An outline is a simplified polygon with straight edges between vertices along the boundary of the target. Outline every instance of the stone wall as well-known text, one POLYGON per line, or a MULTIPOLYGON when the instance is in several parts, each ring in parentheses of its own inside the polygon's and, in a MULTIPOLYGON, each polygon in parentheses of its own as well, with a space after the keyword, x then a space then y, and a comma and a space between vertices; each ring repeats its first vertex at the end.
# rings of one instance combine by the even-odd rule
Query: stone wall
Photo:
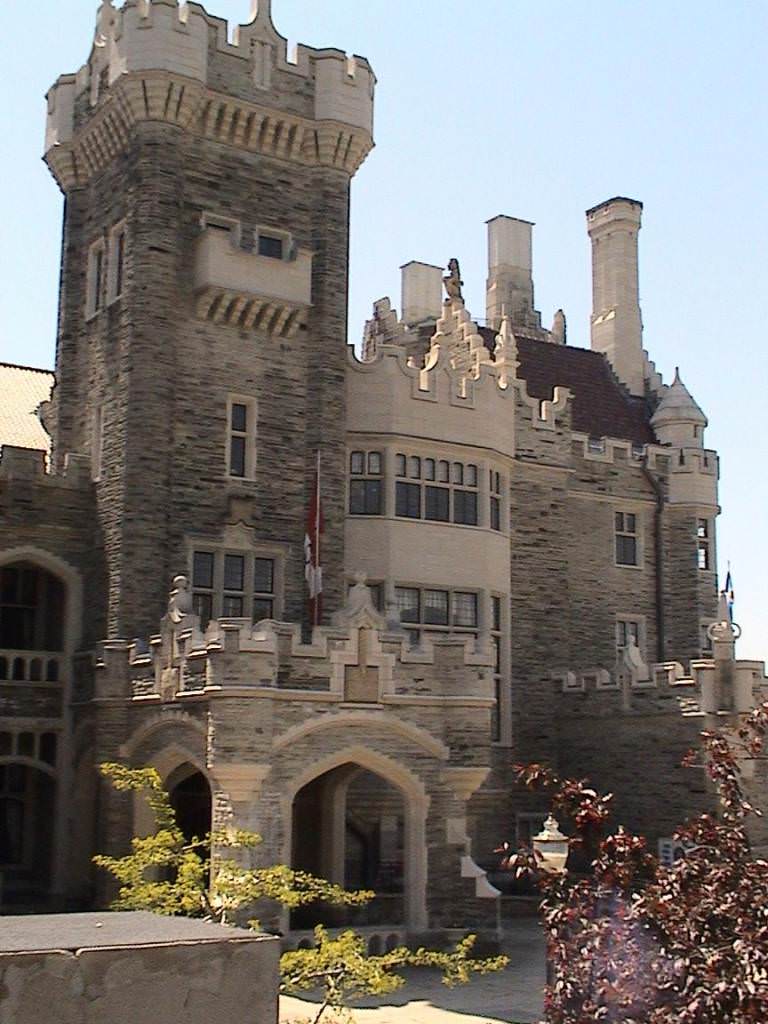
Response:
POLYGON ((0 1024, 71 1024, 76 1021, 92 1024, 176 1024, 182 1011, 185 1024, 207 1024, 212 1019, 250 1024, 273 1024, 277 1016, 279 941, 274 938, 196 921, 156 917, 147 913, 118 913, 4 918, 0 950, 0 1024))

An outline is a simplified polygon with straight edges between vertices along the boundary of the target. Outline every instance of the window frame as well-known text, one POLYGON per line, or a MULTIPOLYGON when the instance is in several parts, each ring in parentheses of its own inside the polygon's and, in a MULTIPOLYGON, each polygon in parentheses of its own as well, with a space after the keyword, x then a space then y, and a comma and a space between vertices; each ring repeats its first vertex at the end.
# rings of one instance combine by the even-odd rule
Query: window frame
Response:
POLYGON ((87 255, 85 311, 87 321, 94 318, 105 309, 106 301, 106 290, 108 271, 106 246, 104 237, 101 236, 90 244, 87 255))
POLYGON ((462 526, 481 527, 481 497, 483 493, 481 482, 483 467, 482 460, 470 459, 465 461, 454 458, 440 458, 401 450, 394 453, 394 518, 407 519, 462 526), (447 515, 444 506, 443 490, 447 496, 447 515), (415 498, 418 489, 418 514, 415 498))
POLYGON ((399 596, 401 592, 409 592, 417 595, 416 619, 400 619, 401 626, 408 634, 412 646, 419 646, 424 635, 439 634, 446 636, 464 636, 477 639, 482 631, 483 593, 482 589, 434 584, 395 582, 393 586, 394 607, 402 614, 403 606, 399 596), (475 621, 474 625, 462 625, 455 622, 455 595, 470 595, 474 598, 475 621), (426 594, 439 594, 447 596, 447 622, 443 623, 427 620, 426 608, 435 606, 428 603, 426 594))
POLYGON ((266 618, 277 619, 282 615, 284 575, 284 553, 266 546, 239 548, 229 544, 215 545, 202 540, 191 543, 189 555, 189 575, 194 609, 201 617, 201 625, 204 630, 208 624, 199 610, 198 598, 206 598, 210 607, 210 615, 208 621, 233 618, 250 620, 253 624, 263 620, 265 616, 254 618, 257 601, 271 601, 271 614, 266 618), (242 587, 225 586, 226 558, 244 558, 242 587), (262 561, 272 562, 272 592, 256 588, 257 576, 256 563, 262 561), (210 556, 211 560, 211 586, 206 586, 198 580, 195 571, 195 560, 198 555, 210 556), (242 600, 242 615, 224 613, 226 598, 242 600))
POLYGON ((254 254, 261 258, 277 262, 289 262, 295 258, 295 246, 292 233, 283 229, 263 225, 259 225, 254 229, 253 238, 254 254), (261 252, 261 239, 280 240, 282 246, 281 255, 277 256, 261 252))
POLYGON ((111 229, 109 235, 106 305, 110 305, 124 296, 125 286, 125 263, 127 251, 127 223, 125 219, 115 224, 111 229), (122 240, 122 250, 120 245, 122 240))
POLYGON ((380 449, 357 448, 348 450, 347 467, 347 515, 367 518, 384 515, 385 503, 385 491, 384 452, 380 449), (362 501, 357 508, 352 508, 356 500, 353 496, 357 490, 362 492, 362 501), (354 468, 359 459, 362 468, 358 470, 354 468), (354 488, 354 485, 362 485, 362 488, 354 488), (372 495, 376 495, 375 500, 370 499, 372 495))
POLYGON ((225 468, 225 474, 230 481, 255 481, 257 464, 257 418, 258 404, 255 397, 231 394, 227 396, 226 413, 225 468), (243 439, 244 455, 244 471, 242 475, 232 472, 232 443, 235 438, 243 439), (246 425, 244 430, 235 429, 233 423, 233 411, 235 406, 244 406, 246 410, 246 425))
POLYGON ((641 540, 642 528, 642 515, 638 510, 626 508, 612 508, 613 520, 613 559, 616 567, 624 569, 642 569, 642 544, 641 540), (619 555, 620 540, 632 540, 634 544, 634 562, 620 560, 619 555), (628 516, 634 521, 634 529, 629 529, 628 516), (619 521, 621 516, 621 526, 619 521))
POLYGON ((645 655, 647 639, 646 628, 646 620, 645 616, 633 613, 620 613, 616 613, 614 623, 614 644, 617 662, 621 659, 623 652, 629 644, 619 644, 619 633, 621 624, 632 625, 636 627, 637 635, 637 648, 645 662, 645 655))
POLYGON ((697 548, 696 552, 697 568, 700 572, 714 572, 714 520, 707 516, 697 516, 696 525, 697 548))

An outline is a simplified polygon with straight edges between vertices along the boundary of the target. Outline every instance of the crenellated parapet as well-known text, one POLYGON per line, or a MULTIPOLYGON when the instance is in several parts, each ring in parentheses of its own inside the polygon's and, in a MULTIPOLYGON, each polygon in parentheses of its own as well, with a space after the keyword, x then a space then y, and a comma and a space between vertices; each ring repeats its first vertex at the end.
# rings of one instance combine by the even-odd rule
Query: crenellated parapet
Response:
POLYGON ((70 453, 67 457, 63 473, 51 474, 48 470, 48 457, 46 452, 35 449, 20 448, 5 444, 0 451, 0 483, 6 482, 12 484, 23 481, 43 487, 56 488, 66 488, 72 490, 88 490, 91 486, 91 462, 87 456, 70 453))
POLYGON ((488 714, 494 703, 492 674, 494 658, 489 642, 456 636, 425 639, 419 647, 410 646, 403 630, 380 615, 373 606, 369 589, 360 580, 351 590, 346 608, 336 615, 334 625, 315 629, 309 642, 303 641, 300 625, 267 620, 254 624, 242 619, 223 619, 211 622, 204 633, 191 607, 188 580, 178 576, 160 633, 146 642, 111 641, 104 645, 98 663, 97 696, 161 703, 233 697, 368 707, 415 706, 474 709, 488 714))
POLYGON ((768 698, 768 679, 765 665, 759 662, 735 659, 735 642, 740 634, 740 628, 732 622, 726 601, 721 594, 718 619, 707 628, 712 648, 710 657, 692 660, 685 666, 679 661, 670 661, 646 664, 632 641, 613 665, 576 669, 558 668, 549 674, 561 696, 560 713, 569 717, 617 714, 669 714, 680 716, 744 714, 754 709, 768 698))
POLYGON ((538 430, 554 430, 558 417, 566 410, 570 396, 568 389, 556 387, 551 401, 529 396, 526 382, 518 377, 517 342, 509 318, 504 317, 491 349, 460 299, 446 299, 441 316, 434 324, 424 357, 410 353, 420 332, 399 320, 388 298, 375 303, 373 319, 367 323, 363 360, 357 358, 353 346, 348 346, 347 400, 349 431, 354 433, 385 434, 429 438, 442 443, 458 442, 493 450, 511 457, 515 452, 515 402, 527 410, 531 425, 538 430))
POLYGON ((60 77, 48 93, 45 159, 63 191, 83 185, 127 147, 131 131, 137 123, 149 121, 165 123, 244 150, 302 164, 332 167, 353 175, 373 145, 373 104, 375 77, 367 60, 336 50, 297 46, 294 60, 289 59, 286 40, 274 29, 267 0, 260 1, 251 21, 231 32, 225 20, 209 15, 198 3, 179 4, 174 0, 128 0, 119 11, 105 0, 99 11, 94 44, 88 61, 77 73, 60 77))

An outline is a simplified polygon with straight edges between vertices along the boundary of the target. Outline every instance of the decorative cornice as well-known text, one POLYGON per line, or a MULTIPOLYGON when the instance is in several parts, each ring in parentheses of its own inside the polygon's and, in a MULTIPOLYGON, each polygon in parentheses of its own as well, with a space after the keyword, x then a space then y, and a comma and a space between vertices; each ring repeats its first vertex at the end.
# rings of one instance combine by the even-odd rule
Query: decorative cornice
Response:
POLYGON ((45 160, 63 191, 84 186, 116 157, 128 149, 132 127, 141 122, 158 122, 179 127, 205 138, 243 150, 307 166, 330 167, 353 176, 373 146, 373 139, 365 130, 330 120, 312 120, 254 104, 215 92, 198 81, 162 70, 152 70, 121 75, 105 92, 96 110, 67 142, 54 140, 45 155, 45 160))

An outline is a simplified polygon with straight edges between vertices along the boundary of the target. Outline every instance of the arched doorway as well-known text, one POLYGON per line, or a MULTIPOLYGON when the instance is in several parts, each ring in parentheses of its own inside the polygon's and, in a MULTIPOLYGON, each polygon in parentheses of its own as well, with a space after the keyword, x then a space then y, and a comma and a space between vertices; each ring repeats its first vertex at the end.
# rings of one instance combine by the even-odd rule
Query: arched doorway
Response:
POLYGON ((177 823, 186 840, 190 842, 195 838, 202 839, 211 831, 212 821, 212 799, 210 786, 205 775, 192 765, 186 764, 173 771, 166 781, 166 788, 176 816, 177 823))
POLYGON ((56 784, 51 774, 28 764, 9 762, 0 765, 0 875, 3 881, 2 896, 3 906, 15 910, 35 910, 44 905, 49 895, 52 873, 53 831, 51 824, 55 818, 56 784))
POLYGON ((354 763, 344 763, 318 776, 297 792, 292 804, 292 866, 330 880, 351 889, 372 889, 377 895, 366 907, 351 908, 311 905, 294 912, 291 918, 291 928, 307 928, 319 923, 337 925, 403 924, 406 918, 405 900, 407 865, 405 853, 406 804, 402 791, 379 774, 354 763))

